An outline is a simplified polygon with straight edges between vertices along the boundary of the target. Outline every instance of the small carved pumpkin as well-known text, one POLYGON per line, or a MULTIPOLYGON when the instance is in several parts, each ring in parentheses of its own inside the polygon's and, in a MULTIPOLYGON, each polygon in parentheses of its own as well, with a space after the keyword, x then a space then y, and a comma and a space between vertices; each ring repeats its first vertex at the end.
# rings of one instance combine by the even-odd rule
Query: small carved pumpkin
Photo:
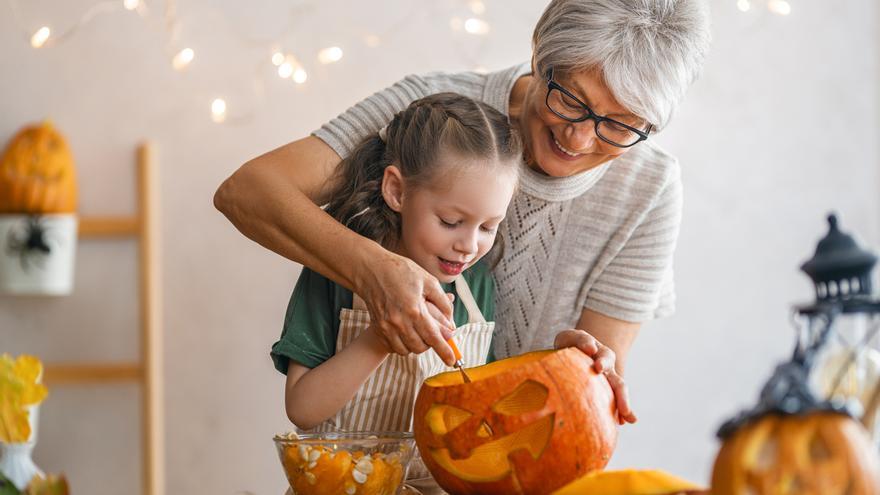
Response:
POLYGON ((616 413, 613 394, 606 378, 592 370, 592 360, 576 348, 556 351, 538 351, 467 370, 472 382, 465 384, 457 371, 440 374, 426 380, 419 391, 414 410, 414 436, 424 462, 438 483, 448 492, 458 494, 503 494, 548 493, 591 471, 603 468, 609 460, 617 439, 616 413))
POLYGON ((72 156, 65 140, 54 128, 48 120, 39 125, 26 127, 20 130, 8 145, 0 162, 0 213, 72 213, 77 209, 77 194, 75 170, 72 156))
POLYGON ((786 415, 770 414, 745 425, 726 438, 716 459, 712 479, 712 495, 880 495, 880 480, 878 476, 880 462, 864 428, 856 421, 846 415, 832 412, 812 412, 801 415, 786 415))

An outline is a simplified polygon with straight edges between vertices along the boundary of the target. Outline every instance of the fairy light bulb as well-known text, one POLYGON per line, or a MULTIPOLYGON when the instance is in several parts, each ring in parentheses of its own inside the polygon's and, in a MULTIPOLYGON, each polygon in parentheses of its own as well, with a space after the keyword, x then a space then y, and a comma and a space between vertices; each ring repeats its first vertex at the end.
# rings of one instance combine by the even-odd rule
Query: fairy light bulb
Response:
POLYGON ((477 15, 481 15, 485 13, 486 9, 485 4, 480 0, 473 0, 468 4, 472 12, 477 15))
POLYGON ((227 113, 227 106, 226 101, 220 98, 217 98, 212 101, 211 105, 211 109, 212 119, 215 123, 221 123, 225 121, 227 113))
POLYGON ((39 48, 43 46, 49 38, 51 34, 50 28, 46 26, 43 26, 32 35, 30 42, 33 48, 39 48))
POLYGON ((278 66, 279 66, 284 63, 285 59, 285 55, 283 53, 276 51, 272 56, 271 60, 272 60, 273 65, 278 66))
POLYGON ((791 14, 791 5, 785 0, 770 0, 767 5, 767 8, 772 12, 779 15, 785 16, 791 14))
POLYGON ((307 78, 308 78, 307 73, 302 67, 296 69, 293 73, 292 77, 293 81, 298 84, 302 84, 306 82, 307 78))
POLYGON ((336 46, 326 48, 322 49, 318 54, 318 59, 320 63, 325 64, 329 64, 334 63, 340 60, 343 56, 343 52, 341 48, 336 46))
POLYGON ((454 17, 450 19, 450 28, 454 31, 459 31, 463 30, 464 22, 461 18, 457 17, 454 17))
POLYGON ((291 76, 295 70, 290 62, 285 61, 279 65, 278 69, 278 73, 279 77, 284 78, 292 77, 291 76))
POLYGON ((175 55, 172 60, 172 65, 174 69, 179 71, 187 68, 194 58, 194 51, 190 48, 184 48, 175 55))
POLYGON ((751 4, 749 0, 738 0, 737 3, 737 7, 740 11, 745 12, 749 11, 751 8, 751 4))
POLYGON ((464 23, 464 27, 465 31, 471 34, 479 35, 483 35, 488 33, 490 29, 488 23, 480 19, 474 18, 468 18, 464 23))
POLYGON ((124 8, 130 11, 136 10, 140 5, 140 0, 123 0, 123 4, 124 8))

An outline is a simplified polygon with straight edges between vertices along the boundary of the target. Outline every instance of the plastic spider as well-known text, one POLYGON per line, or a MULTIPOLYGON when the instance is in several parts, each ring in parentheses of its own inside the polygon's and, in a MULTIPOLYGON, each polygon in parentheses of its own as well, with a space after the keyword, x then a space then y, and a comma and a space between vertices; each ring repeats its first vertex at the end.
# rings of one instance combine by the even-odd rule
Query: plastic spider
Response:
POLYGON ((46 243, 46 235, 48 230, 40 217, 34 216, 29 216, 23 232, 10 231, 6 248, 7 253, 12 256, 18 256, 22 268, 26 273, 33 265, 42 269, 46 257, 50 254, 51 250, 50 246, 46 243))

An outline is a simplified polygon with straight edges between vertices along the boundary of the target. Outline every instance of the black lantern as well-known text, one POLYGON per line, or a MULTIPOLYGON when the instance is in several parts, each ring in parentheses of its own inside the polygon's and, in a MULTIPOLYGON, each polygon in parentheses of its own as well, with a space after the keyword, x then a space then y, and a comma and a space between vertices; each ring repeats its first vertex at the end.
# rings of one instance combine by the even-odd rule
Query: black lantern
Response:
MULTIPOLYGON (((837 412, 855 417, 861 416, 863 410, 874 411, 880 398, 874 390, 880 371, 880 354, 868 345, 879 329, 875 316, 880 313, 880 302, 872 296, 871 272, 878 259, 874 254, 859 247, 852 237, 840 231, 836 215, 828 215, 829 232, 818 244, 814 257, 801 265, 801 269, 813 280, 816 298, 812 304, 795 307, 798 330, 792 359, 779 365, 762 390, 758 404, 722 425, 717 435, 723 438, 744 424, 769 413, 798 414, 820 410, 837 412), (856 320, 855 331, 842 331, 847 326, 842 320, 856 320)), ((873 418, 865 418, 867 423, 873 424, 873 418)))

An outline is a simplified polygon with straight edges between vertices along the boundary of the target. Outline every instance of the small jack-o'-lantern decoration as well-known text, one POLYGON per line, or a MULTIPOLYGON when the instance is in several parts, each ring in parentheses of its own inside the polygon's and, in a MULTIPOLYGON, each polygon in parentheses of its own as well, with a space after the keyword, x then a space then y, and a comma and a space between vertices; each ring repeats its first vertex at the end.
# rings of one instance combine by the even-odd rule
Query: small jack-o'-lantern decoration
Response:
POLYGON ((27 213, 32 214, 63 213, 71 213, 76 210, 77 200, 76 180, 73 159, 65 139, 54 128, 48 120, 39 125, 26 127, 20 130, 8 145, 0 162, 0 213, 27 213))
POLYGON ((65 140, 54 128, 49 121, 38 125, 23 128, 12 138, 0 160, 0 292, 16 294, 41 294, 62 295, 71 293, 73 282, 73 266, 78 223, 75 214, 77 203, 76 179, 72 156, 65 140))
POLYGON ((464 383, 458 371, 440 374, 426 380, 419 391, 414 410, 414 435, 425 464, 441 487, 453 494, 503 494, 548 493, 591 471, 603 468, 610 459, 617 437, 616 412, 613 393, 607 379, 592 369, 592 360, 580 351, 572 348, 555 351, 538 351, 467 370, 472 383, 464 383))
POLYGON ((877 459, 877 454, 867 434, 860 424, 845 414, 833 412, 816 412, 804 415, 770 414, 744 426, 727 439, 718 454, 712 476, 712 495, 875 495, 880 493, 880 464, 877 459))
POLYGON ((863 427, 848 415, 832 412, 815 412, 804 415, 790 415, 770 414, 742 427, 724 442, 716 460, 712 480, 712 495, 880 495, 879 465, 876 451, 863 427))

